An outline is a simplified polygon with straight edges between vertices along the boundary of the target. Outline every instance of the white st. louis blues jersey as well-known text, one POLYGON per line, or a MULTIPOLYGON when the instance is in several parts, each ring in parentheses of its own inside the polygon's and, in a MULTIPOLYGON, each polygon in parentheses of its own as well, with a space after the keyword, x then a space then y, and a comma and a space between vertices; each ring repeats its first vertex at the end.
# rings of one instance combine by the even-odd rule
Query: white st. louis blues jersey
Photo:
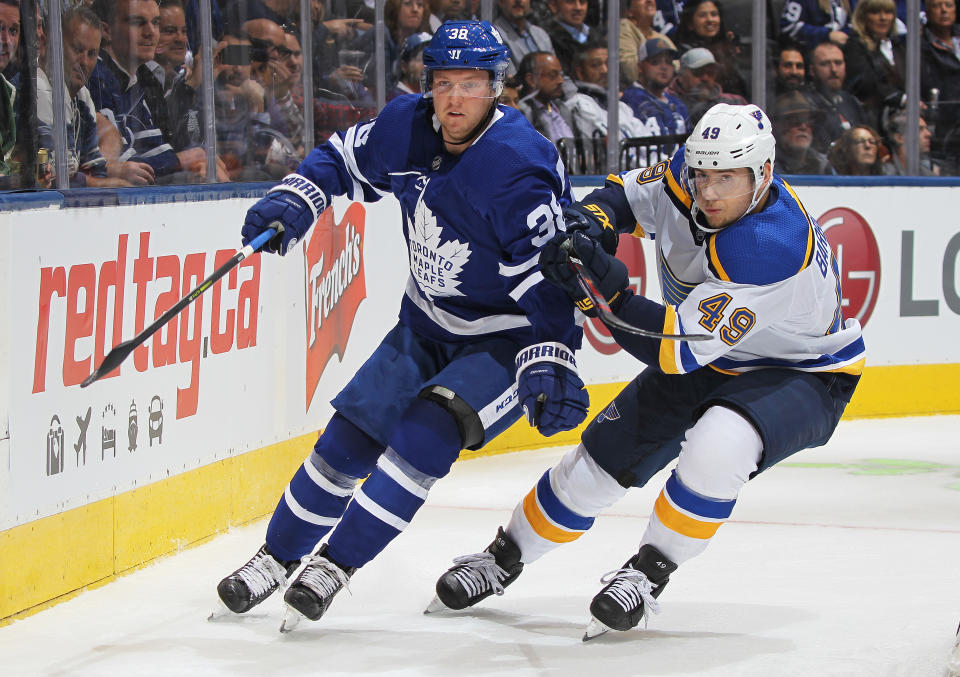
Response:
POLYGON ((636 222, 634 235, 654 238, 663 299, 666 309, 663 333, 710 333, 712 340, 693 342, 663 340, 660 344, 659 367, 667 373, 685 373, 706 365, 723 371, 738 372, 765 367, 782 367, 811 371, 837 371, 859 374, 863 369, 865 350, 858 321, 843 318, 840 276, 829 245, 818 222, 808 214, 790 186, 775 174, 766 207, 715 233, 704 233, 693 226, 690 217, 691 198, 683 174, 683 148, 670 160, 650 169, 628 171, 613 179, 621 185, 636 222))
POLYGON ((544 280, 539 268, 539 250, 562 226, 562 208, 571 202, 569 181, 556 149, 513 108, 499 108, 482 134, 459 157, 444 151, 436 117, 423 97, 410 95, 393 99, 376 119, 356 125, 313 150, 297 170, 330 195, 343 195, 370 203, 391 194, 399 200, 408 247, 410 273, 400 311, 400 320, 422 335, 438 341, 467 341, 504 334, 525 345, 540 341, 559 341, 574 349, 580 346, 581 329, 576 325, 574 307, 563 292, 544 280))

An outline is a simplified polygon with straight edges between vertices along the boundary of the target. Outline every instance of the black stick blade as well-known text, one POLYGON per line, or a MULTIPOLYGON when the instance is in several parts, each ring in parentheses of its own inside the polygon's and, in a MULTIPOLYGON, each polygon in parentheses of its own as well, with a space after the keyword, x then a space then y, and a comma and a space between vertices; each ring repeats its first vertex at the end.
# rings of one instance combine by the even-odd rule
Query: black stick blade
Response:
POLYGON ((81 388, 85 388, 108 374, 118 367, 137 346, 138 344, 133 341, 125 341, 114 347, 105 357, 103 361, 97 369, 81 383, 81 388))

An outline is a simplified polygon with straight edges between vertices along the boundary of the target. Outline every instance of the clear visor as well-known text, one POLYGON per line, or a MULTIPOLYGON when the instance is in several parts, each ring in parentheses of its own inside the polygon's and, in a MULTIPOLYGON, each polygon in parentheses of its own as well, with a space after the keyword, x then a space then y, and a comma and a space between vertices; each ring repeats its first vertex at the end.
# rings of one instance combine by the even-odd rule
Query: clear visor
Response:
POLYGON ((494 82, 488 78, 482 79, 474 79, 463 81, 455 81, 444 75, 442 70, 434 73, 430 94, 448 96, 462 96, 467 98, 492 99, 497 96, 494 82))
POLYGON ((692 198, 700 203, 718 200, 726 200, 754 194, 755 189, 753 173, 749 171, 688 169, 687 179, 692 198))

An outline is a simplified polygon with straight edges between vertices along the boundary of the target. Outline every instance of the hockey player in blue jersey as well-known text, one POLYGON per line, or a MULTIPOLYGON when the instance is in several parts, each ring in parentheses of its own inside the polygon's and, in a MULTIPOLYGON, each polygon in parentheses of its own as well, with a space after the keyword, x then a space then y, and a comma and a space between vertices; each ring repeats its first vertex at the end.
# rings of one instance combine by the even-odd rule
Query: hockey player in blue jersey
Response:
POLYGON ((507 526, 484 552, 462 558, 437 581, 437 597, 427 610, 465 609, 513 582, 526 564, 589 530, 598 514, 676 459, 676 465, 658 496, 637 553, 601 579, 605 585, 592 601, 585 640, 612 629, 628 630, 657 608, 657 599, 676 567, 701 552, 733 510, 740 488, 750 479, 799 450, 827 443, 855 389, 865 359, 859 322, 842 318, 840 272, 819 224, 809 216, 789 185, 772 172, 776 147, 768 117, 758 107, 718 104, 705 113, 675 157, 654 167, 608 177, 606 184, 572 209, 580 215, 567 220, 567 230, 544 248, 541 258, 543 273, 589 310, 593 309, 568 262, 569 254, 578 258, 618 318, 635 327, 664 334, 708 334, 707 341, 672 341, 642 336, 611 327, 611 334, 624 349, 648 365, 587 427, 578 446, 551 468, 516 507, 507 526), (654 238, 664 304, 645 298, 629 290, 627 268, 613 256, 618 232, 654 238))
POLYGON ((497 105, 510 55, 497 30, 485 21, 444 23, 424 52, 423 96, 398 97, 373 120, 357 124, 311 152, 297 170, 249 210, 242 231, 244 244, 271 226, 281 230, 266 248, 284 254, 301 239, 336 194, 370 202, 392 193, 400 202, 410 267, 398 323, 332 403, 336 411, 315 447, 286 488, 268 526, 265 544, 251 560, 217 585, 220 598, 232 612, 243 613, 269 597, 302 563, 306 565, 283 595, 289 608, 281 629, 288 629, 303 616, 316 621, 354 572, 380 553, 411 521, 435 481, 446 475, 462 448, 478 449, 516 422, 523 412, 544 436, 576 427, 585 418, 588 401, 573 355, 582 340, 573 304, 561 289, 543 279, 538 262, 541 249, 563 226, 562 209, 571 203, 569 182, 557 152, 516 110, 497 105))

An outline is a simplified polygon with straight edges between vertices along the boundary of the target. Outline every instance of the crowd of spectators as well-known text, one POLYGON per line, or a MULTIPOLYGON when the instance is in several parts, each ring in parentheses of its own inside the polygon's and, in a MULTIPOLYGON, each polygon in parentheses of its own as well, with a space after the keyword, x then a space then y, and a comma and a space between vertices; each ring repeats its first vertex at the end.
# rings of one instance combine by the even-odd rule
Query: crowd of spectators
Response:
MULTIPOLYGON (((385 82, 382 101, 421 92, 422 52, 443 21, 477 17, 480 0, 386 0, 384 8, 385 59, 377 61, 371 0, 311 0, 309 16, 300 17, 300 0, 211 0, 213 121, 205 119, 204 96, 212 87, 204 83, 198 0, 0 0, 0 188, 53 187, 54 101, 46 28, 50 4, 61 12, 69 186, 110 187, 226 181, 273 181, 294 169, 310 149, 304 147, 305 106, 311 107, 315 143, 377 113, 378 83, 385 82), (303 20, 309 23, 313 53, 304 55, 300 40, 303 20), (215 167, 207 169, 207 136, 216 137, 215 167), (304 59, 312 65, 312 92, 303 92, 304 59), (36 20, 24 21, 24 10, 37 4, 36 20), (26 60, 35 57, 36 85, 26 60), (24 25, 37 34, 26 39, 24 25)), ((778 140, 777 171, 787 174, 901 175, 906 171, 905 3, 892 0, 788 0, 776 3, 780 26, 769 39, 766 100, 778 140)), ((659 158, 674 151, 674 137, 688 133, 707 109, 719 102, 740 104, 751 100, 749 37, 731 30, 722 0, 622 0, 618 33, 619 87, 618 113, 620 141, 648 140, 659 158)), ((496 0, 493 21, 512 53, 502 104, 518 108, 543 135, 559 146, 572 173, 604 173, 607 142, 609 38, 601 0, 496 0)), ((921 175, 960 174, 960 36, 955 0, 927 0, 923 5, 921 51, 921 175)), ((648 161, 635 152, 620 157, 633 166, 648 161)))

